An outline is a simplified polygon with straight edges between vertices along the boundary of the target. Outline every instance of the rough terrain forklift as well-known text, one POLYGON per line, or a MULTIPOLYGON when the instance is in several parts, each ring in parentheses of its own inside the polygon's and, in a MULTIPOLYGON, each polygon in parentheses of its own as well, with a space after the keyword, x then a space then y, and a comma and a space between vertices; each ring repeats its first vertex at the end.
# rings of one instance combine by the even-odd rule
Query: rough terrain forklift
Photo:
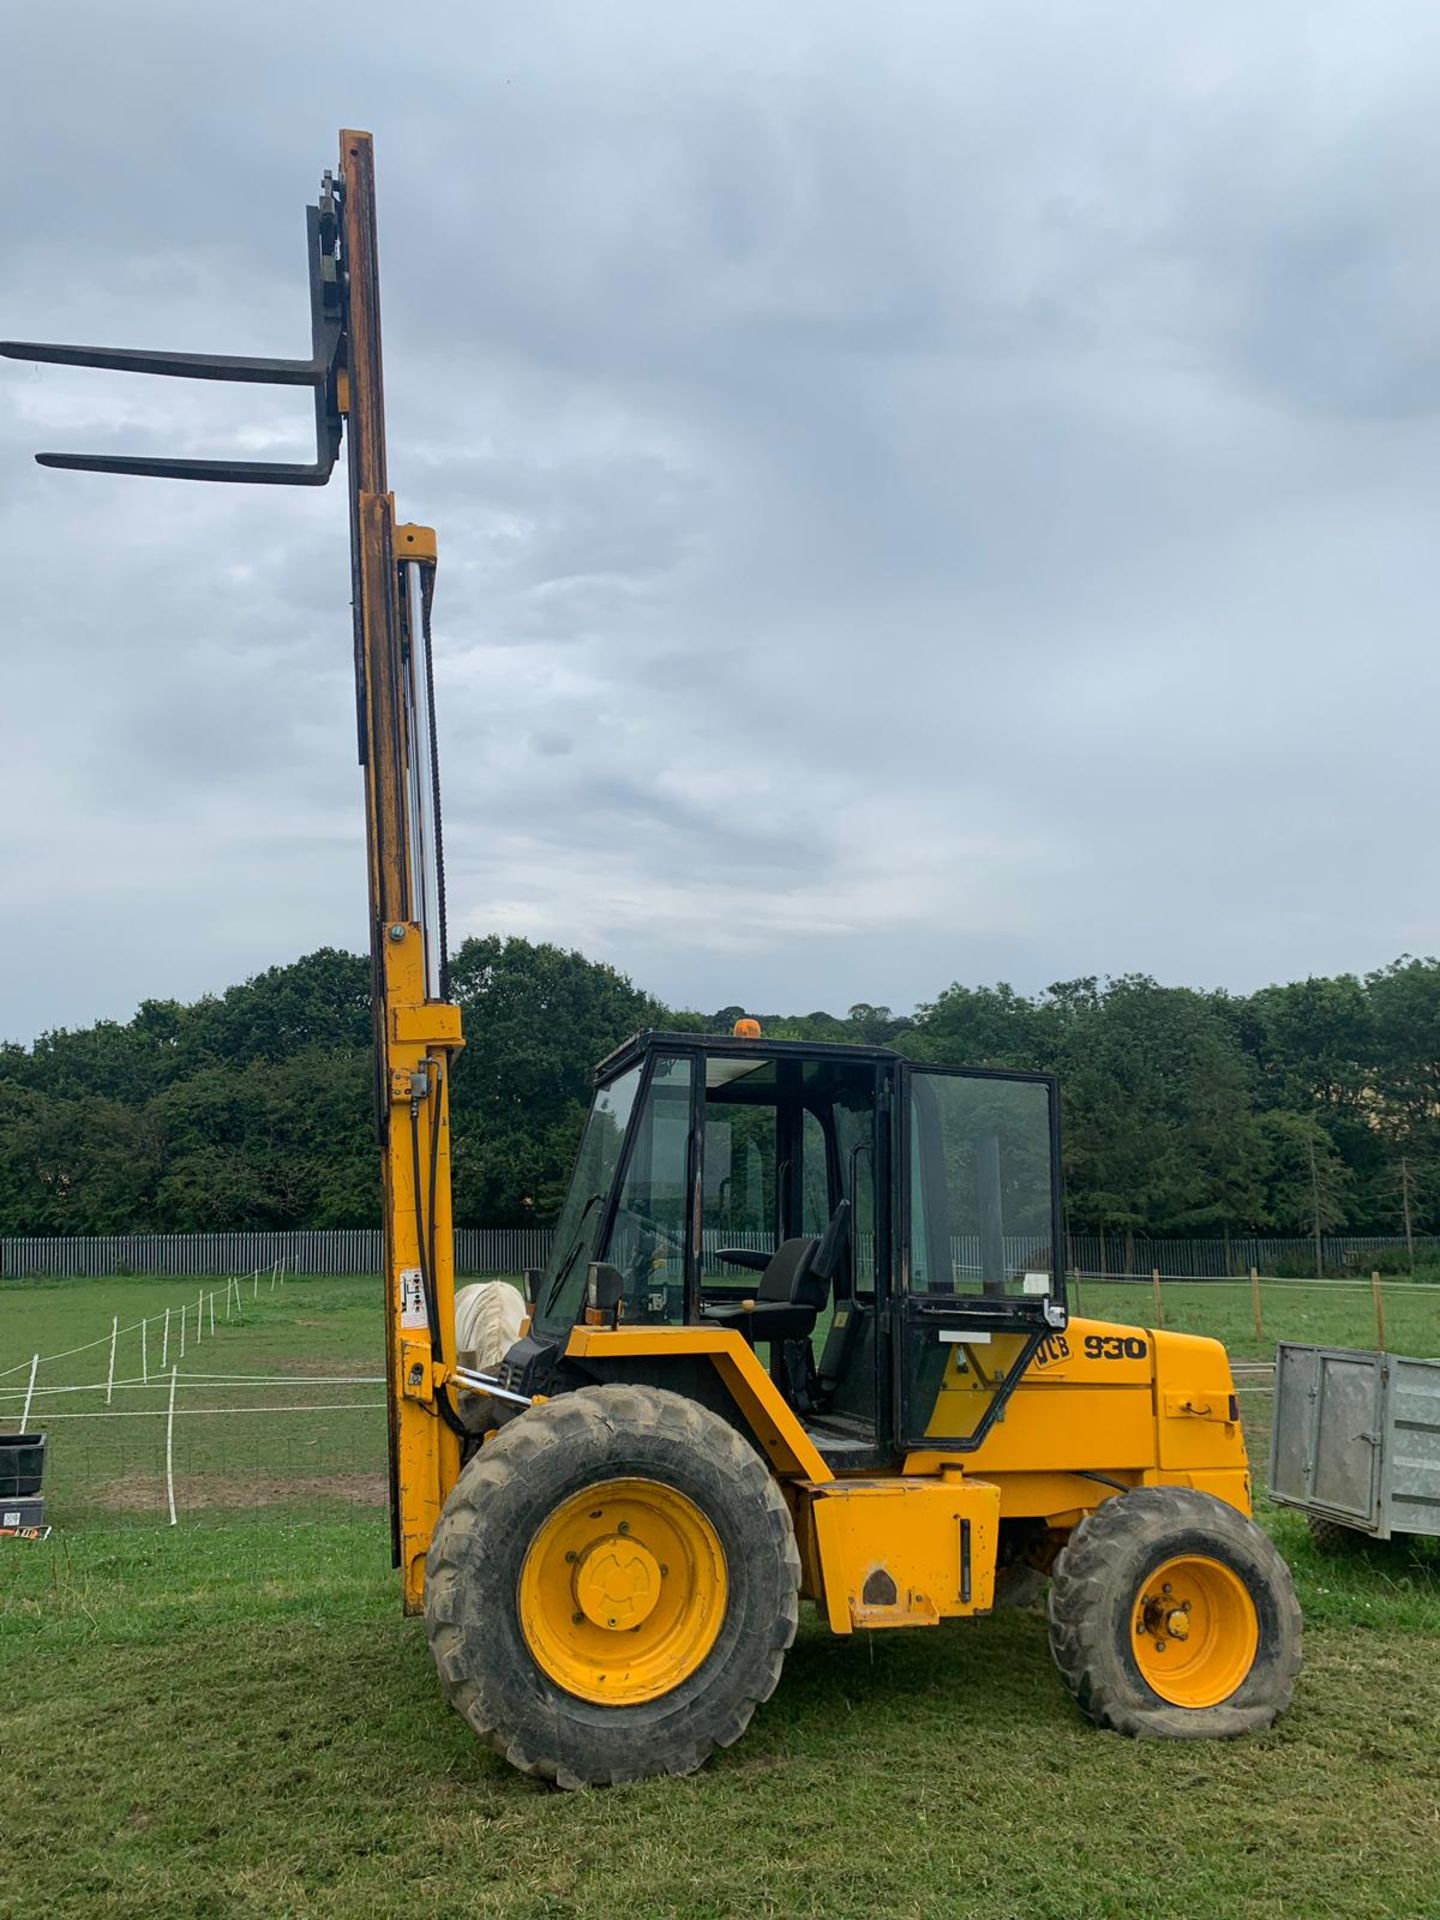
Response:
POLYGON ((943 1625, 1048 1579, 1050 1644, 1063 1679, 1092 1721, 1131 1735, 1226 1736, 1266 1727, 1289 1702, 1300 1660, 1300 1617, 1287 1568, 1250 1516, 1251 1480, 1228 1357, 1215 1341, 1069 1317, 1065 1294, 1057 1087, 1048 1076, 932 1066, 882 1048, 772 1042, 749 1020, 724 1035, 641 1033, 602 1063, 574 1174, 544 1270, 527 1274, 525 1305, 500 1282, 455 1310, 447 1100, 461 1017, 447 998, 443 874, 430 652, 435 535, 397 520, 386 478, 372 144, 349 131, 307 217, 313 348, 308 360, 243 359, 7 342, 11 357, 194 378, 310 386, 316 399, 317 455, 311 464, 41 454, 46 465, 189 480, 323 485, 348 441, 359 740, 366 801, 378 1130, 383 1181, 392 1540, 407 1612, 423 1612, 443 1689, 476 1731, 519 1768, 569 1787, 691 1771, 738 1736, 775 1687, 805 1598, 835 1632, 943 1625))

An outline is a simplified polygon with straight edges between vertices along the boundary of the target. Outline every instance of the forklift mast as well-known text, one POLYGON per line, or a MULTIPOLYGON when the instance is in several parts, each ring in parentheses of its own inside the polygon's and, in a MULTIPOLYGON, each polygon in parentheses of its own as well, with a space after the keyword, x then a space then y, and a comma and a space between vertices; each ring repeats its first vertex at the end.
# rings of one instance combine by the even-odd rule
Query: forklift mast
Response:
POLYGON ((348 455, 358 745, 365 797, 377 1136, 381 1153, 386 1307, 390 1504, 393 1556, 403 1571, 405 1611, 421 1610, 426 1549, 459 1468, 462 1428, 449 1395, 454 1292, 449 1119, 450 1072, 462 1040, 459 1009, 448 1000, 442 825, 433 699, 431 616, 438 558, 433 529, 398 521, 387 473, 373 141, 367 132, 341 131, 338 171, 325 173, 317 201, 306 209, 312 348, 309 359, 221 356, 6 341, 0 352, 17 359, 204 380, 312 388, 315 403, 316 459, 298 463, 40 453, 39 464, 72 470, 195 481, 318 486, 328 483, 344 437, 348 455))

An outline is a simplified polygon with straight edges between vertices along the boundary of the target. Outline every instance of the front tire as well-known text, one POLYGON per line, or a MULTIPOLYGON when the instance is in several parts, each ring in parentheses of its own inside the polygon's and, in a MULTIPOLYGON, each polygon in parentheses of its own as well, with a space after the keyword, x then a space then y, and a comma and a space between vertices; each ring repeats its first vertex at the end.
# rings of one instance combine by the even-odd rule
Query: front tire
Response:
POLYGON ((1050 1643, 1056 1664, 1082 1710, 1097 1724, 1129 1735, 1171 1738, 1231 1737, 1268 1727, 1289 1704, 1301 1662, 1302 1621, 1289 1570, 1268 1537, 1238 1510, 1210 1495, 1186 1488, 1144 1488, 1110 1499, 1077 1526, 1055 1567, 1049 1604, 1050 1643))
POLYGON ((605 1386, 578 1390, 531 1409, 503 1428, 466 1467, 446 1504, 427 1556, 425 1607, 428 1635, 444 1692, 477 1733, 520 1770, 568 1788, 690 1773, 742 1735, 757 1705, 772 1694, 798 1622, 799 1560, 788 1510, 764 1459, 721 1417, 674 1393, 649 1388, 605 1386))

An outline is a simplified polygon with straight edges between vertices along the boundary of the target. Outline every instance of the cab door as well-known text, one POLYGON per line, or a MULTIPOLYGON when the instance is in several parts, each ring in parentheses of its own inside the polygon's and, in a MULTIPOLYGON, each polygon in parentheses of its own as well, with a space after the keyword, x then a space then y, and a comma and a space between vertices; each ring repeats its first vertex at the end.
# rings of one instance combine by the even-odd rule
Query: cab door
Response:
POLYGON ((1045 1337, 1066 1325, 1062 1262, 1058 1093, 1051 1076, 927 1067, 905 1062, 899 1076, 898 1288, 892 1305, 898 1443, 903 1447, 962 1451, 978 1447, 1045 1337))

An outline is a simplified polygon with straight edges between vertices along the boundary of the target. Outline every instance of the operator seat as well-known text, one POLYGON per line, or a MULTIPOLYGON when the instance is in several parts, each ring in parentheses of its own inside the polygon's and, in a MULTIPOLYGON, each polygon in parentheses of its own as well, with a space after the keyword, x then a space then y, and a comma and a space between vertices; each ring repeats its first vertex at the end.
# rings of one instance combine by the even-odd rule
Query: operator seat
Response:
MULTIPOLYGON (((766 1262, 753 1301, 717 1304, 704 1307, 703 1318, 739 1330, 752 1346, 756 1340, 779 1342, 810 1339, 819 1312, 828 1301, 830 1286, 848 1238, 850 1202, 842 1198, 823 1235, 816 1237, 800 1236, 784 1240, 766 1262)), ((721 1249, 717 1257, 727 1260, 729 1253, 721 1249)))

